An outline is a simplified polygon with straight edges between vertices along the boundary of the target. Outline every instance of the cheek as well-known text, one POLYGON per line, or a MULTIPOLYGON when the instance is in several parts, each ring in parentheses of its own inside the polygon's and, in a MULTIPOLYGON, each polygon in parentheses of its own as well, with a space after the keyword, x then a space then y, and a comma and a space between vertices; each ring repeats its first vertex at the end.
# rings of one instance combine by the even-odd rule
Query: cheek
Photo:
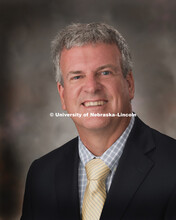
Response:
POLYGON ((109 84, 109 88, 108 89, 112 97, 115 97, 113 98, 118 99, 122 96, 123 96, 124 92, 124 88, 121 82, 115 82, 117 83, 114 82, 113 84, 113 82, 109 84))
POLYGON ((117 82, 114 86, 113 83, 111 87, 109 87, 109 90, 115 105, 121 107, 119 106, 123 104, 123 103, 128 101, 129 99, 129 92, 127 87, 125 86, 127 85, 123 85, 121 81, 120 83, 117 84, 117 82))
POLYGON ((66 90, 64 96, 64 101, 66 109, 67 110, 69 111, 70 110, 74 109, 78 99, 78 97, 77 97, 75 92, 74 89, 73 89, 68 90, 70 91, 66 90))

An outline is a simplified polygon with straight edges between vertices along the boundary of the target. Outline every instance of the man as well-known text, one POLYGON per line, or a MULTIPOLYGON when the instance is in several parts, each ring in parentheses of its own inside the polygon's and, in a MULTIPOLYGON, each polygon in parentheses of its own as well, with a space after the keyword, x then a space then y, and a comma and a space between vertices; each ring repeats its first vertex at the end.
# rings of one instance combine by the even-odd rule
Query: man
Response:
POLYGON ((134 85, 131 56, 127 45, 124 39, 117 30, 110 26, 102 23, 92 23, 88 24, 73 24, 67 27, 58 34, 52 44, 54 61, 56 72, 56 79, 63 109, 70 114, 80 113, 82 117, 72 117, 80 137, 74 139, 52 152, 37 160, 32 164, 28 174, 21 220, 33 219, 72 220, 76 219, 91 220, 99 219, 104 220, 171 220, 176 219, 176 141, 148 127, 137 117, 120 117, 122 112, 126 116, 132 115, 131 101, 134 96, 134 85))

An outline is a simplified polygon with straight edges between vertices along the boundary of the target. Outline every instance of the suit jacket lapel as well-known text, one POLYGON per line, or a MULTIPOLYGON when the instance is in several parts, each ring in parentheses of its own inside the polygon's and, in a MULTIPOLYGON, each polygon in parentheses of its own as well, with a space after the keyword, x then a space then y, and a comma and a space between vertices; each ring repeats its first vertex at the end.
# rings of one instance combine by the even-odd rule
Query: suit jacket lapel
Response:
POLYGON ((112 183, 111 187, 108 193, 106 201, 102 213, 101 220, 109 219, 122 219, 123 215, 129 204, 132 200, 136 192, 152 168, 154 163, 149 156, 149 152, 153 152, 155 147, 150 133, 150 129, 145 125, 137 118, 136 118, 134 126, 128 139, 126 145, 115 174, 112 183))
POLYGON ((80 215, 78 187, 78 166, 79 162, 78 149, 78 139, 76 138, 70 142, 66 144, 67 146, 62 147, 63 151, 62 156, 58 162, 56 169, 55 180, 56 178, 56 192, 57 196, 58 206, 59 219, 66 220, 74 219, 78 220, 80 219, 80 215))

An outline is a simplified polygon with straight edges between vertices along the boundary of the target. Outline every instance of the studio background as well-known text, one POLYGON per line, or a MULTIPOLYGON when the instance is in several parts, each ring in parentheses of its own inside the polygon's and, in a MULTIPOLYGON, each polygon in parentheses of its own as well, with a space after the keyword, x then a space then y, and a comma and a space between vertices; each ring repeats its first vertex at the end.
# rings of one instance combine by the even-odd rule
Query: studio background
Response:
POLYGON ((169 0, 87 0, 75 0, 71 1, 67 0, 49 1, 43 0, 39 1, 19 0, 0 0, 0 92, 1 96, 0 111, 0 220, 15 220, 20 218, 25 183, 26 175, 30 165, 33 160, 43 155, 56 148, 77 135, 74 125, 70 118, 62 118, 50 117, 50 112, 63 112, 60 105, 59 97, 54 79, 52 63, 50 53, 50 43, 58 31, 65 26, 73 22, 87 22, 100 21, 105 22, 117 28, 126 39, 131 50, 134 63, 134 74, 136 90, 133 105, 133 109, 144 122, 163 133, 176 138, 176 100, 175 96, 176 92, 176 77, 175 68, 176 46, 176 0, 169 0))

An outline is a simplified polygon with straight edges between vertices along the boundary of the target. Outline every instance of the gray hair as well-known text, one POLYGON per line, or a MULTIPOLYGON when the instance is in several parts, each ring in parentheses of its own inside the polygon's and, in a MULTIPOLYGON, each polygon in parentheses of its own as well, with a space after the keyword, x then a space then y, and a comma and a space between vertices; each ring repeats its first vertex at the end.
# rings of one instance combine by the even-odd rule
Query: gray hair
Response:
POLYGON ((86 44, 106 43, 107 44, 116 44, 121 54, 121 66, 124 77, 132 70, 132 66, 133 66, 130 52, 127 44, 125 40, 121 34, 114 28, 111 26, 104 23, 97 23, 93 22, 95 23, 84 24, 80 23, 74 23, 70 25, 69 25, 58 33, 54 39, 51 44, 52 52, 52 56, 54 65, 56 82, 61 82, 59 83, 63 84, 62 75, 60 67, 60 59, 61 53, 64 48, 66 49, 70 49, 75 46, 82 46, 86 44))

